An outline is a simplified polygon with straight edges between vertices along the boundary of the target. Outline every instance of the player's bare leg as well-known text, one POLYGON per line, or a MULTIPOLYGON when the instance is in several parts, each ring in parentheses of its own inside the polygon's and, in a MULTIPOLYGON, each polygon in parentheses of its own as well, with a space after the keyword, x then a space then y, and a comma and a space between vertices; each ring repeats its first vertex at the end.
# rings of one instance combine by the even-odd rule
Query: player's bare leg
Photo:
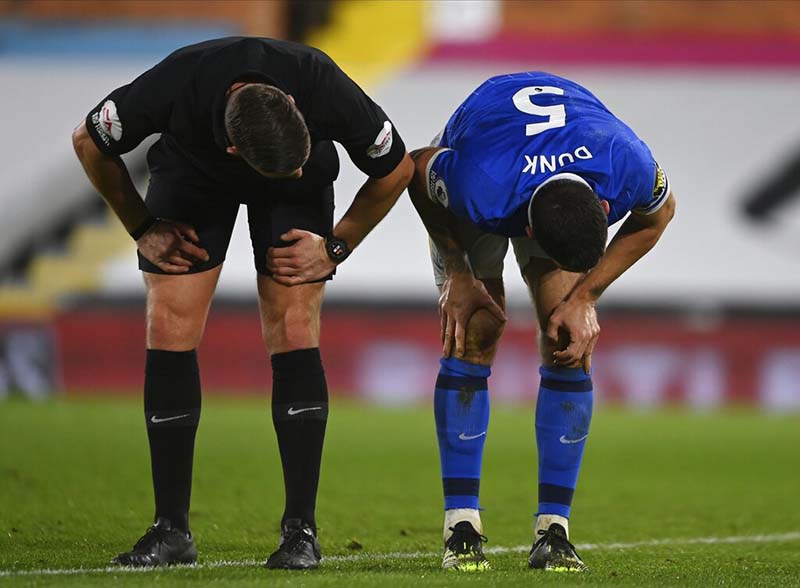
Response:
POLYGON ((189 507, 191 490, 194 441, 200 414, 201 393, 196 351, 201 339, 221 267, 217 266, 209 271, 194 274, 172 275, 144 273, 147 295, 147 351, 144 398, 155 500, 154 524, 130 551, 117 556, 113 562, 123 565, 152 566, 195 562, 196 551, 189 527, 189 507))
POLYGON ((321 555, 316 536, 315 508, 323 444, 328 411, 328 393, 319 350, 320 315, 325 283, 315 283, 286 287, 265 276, 258 275, 259 303, 263 338, 271 357, 273 376, 272 414, 283 466, 286 502, 281 524, 280 548, 270 556, 266 564, 269 568, 294 569, 316 568, 319 564, 321 555))
POLYGON ((588 432, 592 409, 592 387, 590 375, 585 373, 582 365, 559 366, 554 364, 553 353, 566 347, 568 340, 553 341, 545 335, 549 318, 554 310, 569 294, 584 274, 561 271, 552 260, 532 257, 523 274, 536 310, 539 328, 538 345, 542 367, 540 371, 542 377, 537 404, 536 424, 539 459, 539 505, 535 526, 535 542, 529 558, 529 567, 557 571, 585 571, 586 567, 568 540, 569 532, 568 520, 573 493, 588 432))
MULTIPOLYGON (((443 568, 458 571, 481 571, 491 567, 483 554, 482 544, 485 540, 478 504, 478 494, 483 447, 487 433, 488 417, 488 387, 486 381, 504 326, 492 313, 485 309, 479 309, 471 318, 467 325, 464 353, 454 352, 451 358, 443 358, 435 396, 435 410, 445 497, 444 542, 443 568)), ((496 303, 503 309, 506 304, 502 279, 481 280, 496 303)))

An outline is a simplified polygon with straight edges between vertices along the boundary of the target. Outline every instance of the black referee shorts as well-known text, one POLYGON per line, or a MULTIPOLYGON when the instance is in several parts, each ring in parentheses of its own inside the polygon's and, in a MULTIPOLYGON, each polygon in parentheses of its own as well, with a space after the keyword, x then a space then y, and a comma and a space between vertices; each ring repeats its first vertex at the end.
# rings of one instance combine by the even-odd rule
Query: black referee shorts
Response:
MULTIPOLYGON (((145 201, 152 215, 166 219, 185 222, 195 228, 200 240, 199 245, 208 252, 210 258, 207 262, 194 264, 187 273, 198 273, 210 270, 224 262, 240 205, 246 205, 255 269, 260 275, 272 275, 266 266, 267 248, 287 246, 291 244, 280 240, 280 236, 293 228, 307 230, 326 237, 332 234, 334 205, 333 185, 329 175, 311 172, 305 174, 299 179, 270 180, 256 187, 231 184, 225 187, 183 175, 181 181, 171 174, 168 178, 155 172, 151 178, 145 201)), ((145 273, 168 274, 138 253, 139 269, 145 273)))

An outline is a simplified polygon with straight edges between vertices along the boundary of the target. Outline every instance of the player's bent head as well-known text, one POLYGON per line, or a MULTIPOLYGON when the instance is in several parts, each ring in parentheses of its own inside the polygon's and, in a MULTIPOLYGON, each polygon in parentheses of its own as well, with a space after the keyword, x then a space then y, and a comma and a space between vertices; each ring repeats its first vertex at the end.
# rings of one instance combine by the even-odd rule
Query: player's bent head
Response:
POLYGON ((262 175, 282 177, 296 175, 308 159, 310 151, 310 135, 303 117, 290 96, 274 86, 253 83, 244 86, 229 95, 225 110, 225 125, 228 138, 238 155, 262 175))
POLYGON ((585 272, 596 266, 605 251, 608 231, 607 215, 594 191, 582 180, 565 178, 547 182, 535 191, 530 203, 528 213, 533 236, 545 252, 563 269, 575 272, 585 272))

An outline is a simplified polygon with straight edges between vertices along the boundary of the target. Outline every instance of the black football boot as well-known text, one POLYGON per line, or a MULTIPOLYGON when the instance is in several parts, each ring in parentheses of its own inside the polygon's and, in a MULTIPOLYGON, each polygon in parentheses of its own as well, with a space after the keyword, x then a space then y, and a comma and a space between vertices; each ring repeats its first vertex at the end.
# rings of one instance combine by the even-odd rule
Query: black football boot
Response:
POLYGON ((313 569, 319 566, 321 558, 321 549, 314 529, 300 519, 287 519, 282 526, 280 543, 278 549, 270 555, 265 565, 266 568, 275 569, 290 569, 294 570, 313 569))
POLYGON ((553 523, 547 530, 539 530, 537 534, 541 536, 532 546, 529 557, 529 567, 533 569, 540 569, 559 572, 587 572, 588 568, 578 555, 573 545, 568 541, 565 529, 557 523, 553 523))
POLYGON ((162 518, 158 518, 154 525, 147 530, 143 537, 138 540, 131 551, 121 553, 114 558, 111 563, 124 566, 145 567, 150 567, 179 564, 192 564, 196 562, 197 553, 191 533, 173 528, 169 520, 162 518))
POLYGON ((491 567, 483 552, 482 544, 488 540, 482 535, 467 521, 462 521, 450 528, 452 535, 445 541, 442 569, 464 572, 479 572, 487 570, 491 567))

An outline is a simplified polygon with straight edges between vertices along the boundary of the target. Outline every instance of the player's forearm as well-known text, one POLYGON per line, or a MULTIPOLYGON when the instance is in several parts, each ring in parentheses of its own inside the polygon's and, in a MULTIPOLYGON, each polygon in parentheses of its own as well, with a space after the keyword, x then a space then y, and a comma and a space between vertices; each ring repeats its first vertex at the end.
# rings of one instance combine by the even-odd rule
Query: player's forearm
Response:
POLYGON ((94 186, 113 210, 129 233, 134 231, 144 223, 150 216, 149 212, 133 183, 126 166, 120 157, 106 155, 100 151, 86 132, 85 125, 81 124, 73 133, 73 145, 77 156, 90 180, 94 186))
POLYGON ((609 245, 604 255, 597 266, 576 287, 571 296, 576 296, 595 302, 611 284, 655 246, 672 218, 674 211, 674 201, 671 196, 668 205, 650 218, 637 216, 633 214, 626 220, 609 245))
POLYGON ((407 154, 398 166, 388 175, 382 178, 369 178, 357 193, 351 205, 334 229, 334 236, 345 241, 351 249, 355 249, 369 233, 388 213, 395 204, 411 179, 413 171, 413 163, 407 154))
POLYGON ((444 264, 447 275, 468 272, 469 267, 465 250, 457 236, 455 217, 442 206, 431 201, 426 195, 424 179, 419 170, 424 168, 424 162, 420 163, 419 159, 428 149, 421 149, 411 152, 412 157, 417 161, 417 172, 408 187, 409 196, 422 221, 444 264))
POLYGON ((440 257, 445 269, 446 276, 451 276, 456 273, 468 273, 470 270, 465 249, 456 235, 454 226, 447 223, 437 223, 425 224, 430 237, 436 247, 436 253, 440 257))
POLYGON ((660 234, 654 229, 650 228, 625 232, 628 222, 626 222, 609 245, 605 254, 599 263, 576 288, 574 295, 579 296, 592 300, 597 300, 610 285, 649 251, 656 243, 660 234))

